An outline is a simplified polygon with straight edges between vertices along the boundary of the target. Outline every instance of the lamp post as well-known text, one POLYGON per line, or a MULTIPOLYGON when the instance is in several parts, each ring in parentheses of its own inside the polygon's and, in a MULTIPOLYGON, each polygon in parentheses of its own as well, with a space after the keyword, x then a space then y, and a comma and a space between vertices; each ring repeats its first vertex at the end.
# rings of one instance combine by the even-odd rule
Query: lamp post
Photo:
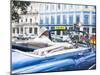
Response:
POLYGON ((79 28, 83 25, 82 24, 80 21, 78 24, 79 28))
MULTIPOLYGON (((81 21, 80 23, 79 21, 78 26, 79 30, 82 25, 81 21)), ((78 37, 80 37, 80 35, 78 31, 78 37)), ((80 38, 77 40, 79 41, 80 38)))
POLYGON ((77 47, 78 47, 78 43, 80 39, 79 36, 80 38, 80 33, 78 32, 80 27, 82 26, 81 22, 80 22, 76 24, 75 23, 74 30, 76 30, 77 35, 76 46, 77 47))

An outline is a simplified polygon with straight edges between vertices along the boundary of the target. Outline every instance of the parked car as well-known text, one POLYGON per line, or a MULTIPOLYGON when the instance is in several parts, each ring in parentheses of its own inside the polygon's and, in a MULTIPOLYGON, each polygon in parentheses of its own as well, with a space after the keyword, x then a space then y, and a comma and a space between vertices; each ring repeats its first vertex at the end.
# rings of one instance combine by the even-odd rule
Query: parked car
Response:
POLYGON ((37 35, 31 34, 29 34, 29 37, 32 39, 36 38, 37 35))
POLYGON ((20 34, 16 36, 17 39, 20 40, 18 39, 23 39, 23 35, 21 34, 20 34))
POLYGON ((31 38, 29 34, 24 34, 23 37, 23 39, 27 39, 27 40, 31 38))
POLYGON ((30 39, 34 39, 37 35, 31 34, 20 34, 16 36, 17 39, 26 40, 30 39))
POLYGON ((18 39, 25 40, 26 38, 27 40, 31 37, 26 34, 19 34, 19 35, 15 37, 18 39))

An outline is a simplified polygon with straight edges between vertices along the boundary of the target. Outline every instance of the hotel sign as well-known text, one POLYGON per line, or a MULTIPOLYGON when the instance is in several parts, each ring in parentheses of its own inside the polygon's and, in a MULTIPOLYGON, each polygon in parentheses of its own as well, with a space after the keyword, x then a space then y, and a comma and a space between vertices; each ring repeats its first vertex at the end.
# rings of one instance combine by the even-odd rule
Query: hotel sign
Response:
POLYGON ((65 30, 67 28, 64 26, 55 26, 55 30, 65 30))

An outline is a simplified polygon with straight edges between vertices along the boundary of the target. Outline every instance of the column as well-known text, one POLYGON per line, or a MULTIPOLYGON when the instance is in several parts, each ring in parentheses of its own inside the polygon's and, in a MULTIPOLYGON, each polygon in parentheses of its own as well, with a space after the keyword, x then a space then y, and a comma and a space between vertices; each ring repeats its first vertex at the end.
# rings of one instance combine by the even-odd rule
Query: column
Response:
POLYGON ((90 12, 89 17, 89 23, 91 26, 92 22, 92 12, 90 12))
POLYGON ((63 35, 63 31, 60 31, 60 35, 62 36, 63 35))
POLYGON ((32 27, 32 34, 34 34, 34 27, 32 27))
POLYGON ((54 31, 55 35, 57 35, 57 31, 54 31))
POLYGON ((83 26, 81 26, 80 29, 80 31, 83 31, 83 26))
POLYGON ((17 34, 17 30, 15 26, 15 36, 17 34))
POLYGON ((92 34, 92 27, 89 27, 89 36, 93 35, 92 34))
POLYGON ((23 34, 25 34, 25 27, 23 27, 23 34))
POLYGON ((29 27, 27 27, 27 34, 29 34, 29 27))
POLYGON ((51 26, 49 26, 49 30, 51 30, 51 26))
POLYGON ((37 26, 37 35, 39 35, 39 32, 40 28, 41 27, 37 26))
POLYGON ((59 23, 61 27, 62 21, 62 14, 61 13, 57 15, 60 16, 60 22, 59 23))

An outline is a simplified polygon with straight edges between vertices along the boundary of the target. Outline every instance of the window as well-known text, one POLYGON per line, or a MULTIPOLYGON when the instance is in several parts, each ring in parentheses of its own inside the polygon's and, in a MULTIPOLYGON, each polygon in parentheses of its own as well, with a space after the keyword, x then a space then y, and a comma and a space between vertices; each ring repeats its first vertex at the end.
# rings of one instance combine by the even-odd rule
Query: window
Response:
POLYGON ((54 5, 51 5, 51 10, 54 10, 54 5))
POLYGON ((46 5, 45 8, 45 10, 48 10, 48 5, 46 5))
POLYGON ((17 28, 17 32, 19 35, 19 28, 17 28))
POLYGON ((58 10, 62 9, 61 8, 60 4, 58 4, 58 10))
POLYGON ((44 7, 43 9, 44 5, 42 2, 40 5, 40 11, 43 11, 44 7))
POLYGON ((29 28, 29 33, 32 33, 32 27, 29 28))
POLYGON ((69 8, 73 8, 73 5, 69 5, 69 8))
POLYGON ((73 24, 73 16, 69 16, 69 23, 70 25, 73 24))
POLYGON ((13 33, 15 33, 15 28, 13 28, 13 33))
POLYGON ((93 6, 95 10, 96 10, 96 6, 93 6))
POLYGON ((58 15, 57 18, 57 24, 60 24, 60 15, 58 15))
POLYGON ((37 28, 34 28, 34 34, 37 34, 37 28))
POLYGON ((63 15, 63 24, 67 24, 66 15, 63 15))
POLYGON ((79 23, 80 21, 80 16, 76 16, 76 23, 79 23))
POLYGON ((48 29, 49 29, 49 27, 45 27, 48 29))
POLYGON ((49 24, 49 18, 47 17, 45 17, 45 24, 49 24))
POLYGON ((18 19, 18 24, 20 22, 18 19))
POLYGON ((68 9, 74 8, 72 7, 74 6, 70 4, 69 6, 68 4, 68 9))
POLYGON ((78 9, 81 7, 79 5, 75 5, 75 8, 78 9))
POLYGON ((96 28, 92 28, 92 33, 96 33, 96 28))
POLYGON ((51 24, 54 24, 55 19, 53 18, 55 17, 51 16, 51 24))
POLYGON ((31 9, 32 11, 32 7, 31 5, 31 9))
POLYGON ((92 17, 92 24, 95 25, 96 25, 96 16, 94 14, 92 17))
POLYGON ((40 24, 43 24, 43 20, 44 19, 40 18, 40 24))
POLYGON ((69 30, 73 30, 73 27, 69 27, 69 30))
POLYGON ((57 35, 60 35, 60 31, 57 31, 57 35))
POLYGON ((21 27, 21 33, 23 33, 23 27, 21 27))
POLYGON ((83 14, 90 14, 90 11, 83 11, 83 14))
POLYGON ((66 29, 67 31, 67 26, 66 29))
POLYGON ((89 33, 89 28, 84 27, 83 30, 85 32, 89 33))
POLYGON ((84 24, 87 25, 89 24, 89 15, 84 15, 84 24))
POLYGON ((67 7, 67 5, 64 5, 64 9, 68 8, 67 7))
POLYGON ((54 30, 54 27, 51 27, 51 30, 54 30))
POLYGON ((30 23, 32 23, 32 19, 30 19, 30 23))
POLYGON ((88 8, 88 6, 86 5, 83 7, 88 8))
POLYGON ((26 21, 27 23, 27 19, 26 17, 26 21))

